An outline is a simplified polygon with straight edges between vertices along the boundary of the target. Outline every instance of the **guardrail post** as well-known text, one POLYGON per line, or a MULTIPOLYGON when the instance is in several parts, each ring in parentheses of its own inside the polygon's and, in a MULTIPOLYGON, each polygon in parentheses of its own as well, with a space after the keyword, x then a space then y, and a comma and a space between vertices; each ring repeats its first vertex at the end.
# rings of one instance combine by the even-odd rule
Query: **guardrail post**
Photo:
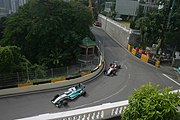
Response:
POLYGON ((19 73, 17 71, 17 75, 18 83, 19 85, 19 73))
POLYGON ((67 77, 68 75, 68 70, 69 70, 67 65, 67 77))
POLYGON ((53 79, 53 68, 51 68, 51 76, 53 79))

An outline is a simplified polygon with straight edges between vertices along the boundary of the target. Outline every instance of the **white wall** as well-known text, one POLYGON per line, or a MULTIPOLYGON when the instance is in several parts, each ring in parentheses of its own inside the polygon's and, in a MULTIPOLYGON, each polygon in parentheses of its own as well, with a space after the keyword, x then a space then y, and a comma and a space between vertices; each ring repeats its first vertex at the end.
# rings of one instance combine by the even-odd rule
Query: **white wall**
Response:
POLYGON ((139 6, 139 4, 138 0, 137 1, 133 0, 116 0, 116 5, 115 10, 119 16, 119 13, 121 15, 125 15, 136 16, 136 11, 139 6))
POLYGON ((128 42, 128 40, 130 29, 126 27, 122 26, 117 22, 106 17, 102 15, 99 15, 98 21, 100 21, 102 25, 102 29, 112 38, 117 42, 126 48, 127 48, 128 42))

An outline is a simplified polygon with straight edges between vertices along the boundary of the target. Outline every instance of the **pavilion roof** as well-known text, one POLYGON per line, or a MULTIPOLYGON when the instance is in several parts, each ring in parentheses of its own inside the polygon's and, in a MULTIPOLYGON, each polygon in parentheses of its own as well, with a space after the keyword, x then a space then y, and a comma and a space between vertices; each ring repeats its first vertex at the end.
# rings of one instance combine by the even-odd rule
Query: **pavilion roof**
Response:
POLYGON ((95 46, 97 44, 88 37, 85 37, 82 41, 80 45, 83 46, 95 46))

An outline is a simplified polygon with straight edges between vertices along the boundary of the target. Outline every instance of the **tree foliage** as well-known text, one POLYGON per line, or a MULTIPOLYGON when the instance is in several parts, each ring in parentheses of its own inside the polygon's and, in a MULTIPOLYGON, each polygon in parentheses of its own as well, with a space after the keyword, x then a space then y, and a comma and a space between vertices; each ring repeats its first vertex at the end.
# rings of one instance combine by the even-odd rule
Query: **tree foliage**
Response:
POLYGON ((4 32, 4 36, 3 41, 4 45, 15 45, 21 48, 22 52, 27 58, 32 63, 42 64, 46 65, 50 67, 56 67, 62 64, 69 64, 76 59, 80 52, 79 48, 79 44, 84 37, 90 34, 90 29, 89 27, 92 23, 92 15, 89 9, 85 6, 78 2, 66 2, 59 0, 31 0, 23 6, 13 15, 7 20, 6 25, 4 32))
POLYGON ((176 46, 176 48, 180 48, 180 43, 178 38, 180 37, 180 32, 179 28, 180 24, 180 1, 176 0, 175 4, 173 5, 173 0, 161 0, 161 4, 163 5, 163 8, 159 10, 157 9, 155 12, 154 10, 150 11, 147 13, 143 13, 141 9, 140 10, 137 17, 136 16, 135 21, 132 21, 130 26, 134 29, 139 29, 141 30, 142 40, 142 44, 146 46, 150 46, 155 43, 158 44, 159 48, 162 48, 162 51, 165 45, 169 45, 171 48, 175 48, 173 47, 176 46), (172 12, 171 10, 172 8, 172 12))
POLYGON ((5 27, 5 22, 7 18, 5 17, 1 17, 0 20, 0 39, 2 39, 3 35, 3 31, 5 27))
POLYGON ((6 73, 21 71, 26 69, 26 65, 30 64, 28 60, 24 57, 26 56, 21 55, 21 53, 20 48, 19 48, 16 46, 8 46, 4 47, 0 47, 0 73, 6 73))
POLYGON ((129 98, 129 105, 125 111, 124 111, 122 116, 123 120, 171 120, 175 119, 175 117, 177 113, 177 107, 180 103, 180 100, 178 96, 180 95, 179 93, 172 93, 170 88, 166 88, 162 89, 158 85, 154 86, 150 83, 149 83, 139 88, 141 89, 135 90, 135 91, 129 98))
POLYGON ((169 22, 170 22, 169 28, 167 34, 166 32, 166 36, 165 43, 166 43, 173 47, 174 49, 175 47, 177 51, 180 51, 180 39, 179 41, 180 35, 180 27, 179 29, 180 25, 180 1, 178 0, 176 0, 172 11, 172 15, 169 22))

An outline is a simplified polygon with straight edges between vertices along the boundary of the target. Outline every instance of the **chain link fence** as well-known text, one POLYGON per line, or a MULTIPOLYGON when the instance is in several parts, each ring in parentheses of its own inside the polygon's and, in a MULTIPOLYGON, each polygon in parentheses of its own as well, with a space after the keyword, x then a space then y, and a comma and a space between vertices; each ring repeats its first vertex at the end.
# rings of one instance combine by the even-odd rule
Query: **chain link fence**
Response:
MULTIPOLYGON (((15 73, 5 74, 0 74, 0 88, 2 87, 14 85, 21 84, 29 82, 37 82, 51 80, 60 77, 67 77, 77 75, 84 71, 90 71, 94 69, 99 63, 99 57, 100 53, 98 49, 96 47, 95 55, 91 61, 89 62, 81 62, 79 61, 75 64, 70 66, 55 68, 50 69, 46 70, 30 71, 29 72, 28 67, 26 71, 24 71, 15 73)), ((99 41, 96 41, 96 43, 99 49, 101 49, 103 48, 99 41)))

